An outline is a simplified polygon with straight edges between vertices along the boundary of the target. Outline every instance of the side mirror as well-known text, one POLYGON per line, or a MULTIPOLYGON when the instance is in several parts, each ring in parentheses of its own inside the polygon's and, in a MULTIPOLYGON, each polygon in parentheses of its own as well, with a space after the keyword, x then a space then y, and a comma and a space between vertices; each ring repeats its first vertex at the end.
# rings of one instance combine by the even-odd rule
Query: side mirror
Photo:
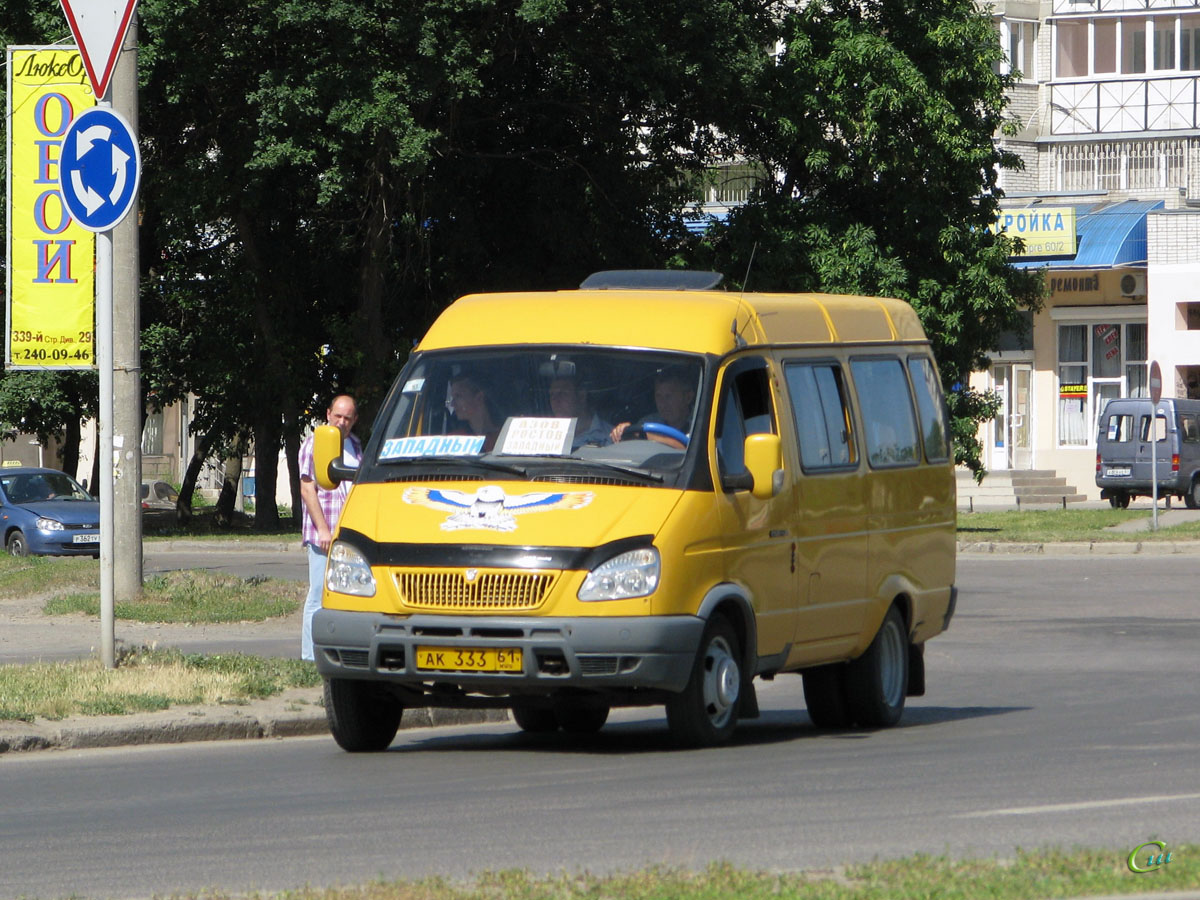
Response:
POLYGON ((341 432, 337 427, 330 425, 321 425, 314 430, 314 473, 317 484, 324 490, 334 490, 340 482, 353 479, 357 469, 342 462, 343 440, 341 432))
POLYGON ((751 494, 758 499, 769 499, 779 493, 783 486, 782 444, 780 436, 772 434, 754 434, 746 437, 744 447, 744 463, 752 479, 751 494))

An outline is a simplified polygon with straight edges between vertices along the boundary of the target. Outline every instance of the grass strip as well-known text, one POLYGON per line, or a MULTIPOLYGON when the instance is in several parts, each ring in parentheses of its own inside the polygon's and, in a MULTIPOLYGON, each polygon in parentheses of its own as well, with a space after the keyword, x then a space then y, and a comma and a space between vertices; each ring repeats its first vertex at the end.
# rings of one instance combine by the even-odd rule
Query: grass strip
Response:
POLYGON ((0 599, 37 596, 65 591, 97 589, 99 581, 99 562, 90 558, 13 557, 0 552, 0 599))
POLYGON ((1160 542, 1200 540, 1200 522, 1189 522, 1168 526, 1162 523, 1157 531, 1143 530, 1125 532, 1112 530, 1112 526, 1138 519, 1150 519, 1150 510, 1085 509, 1081 510, 1014 510, 959 512, 957 522, 957 536, 960 541, 977 542, 995 541, 1000 542, 1160 542))
MULTIPOLYGON (((307 587, 303 583, 255 576, 248 578, 199 570, 178 570, 147 579, 144 584, 142 598, 116 603, 114 610, 117 619, 153 623, 213 624, 258 621, 291 614, 298 609, 307 587)), ((90 590, 85 592, 67 592, 51 597, 43 608, 47 616, 80 613, 99 616, 100 592, 90 590)))
POLYGON ((38 718, 55 720, 74 715, 119 715, 160 710, 179 705, 236 704, 268 697, 293 687, 314 687, 321 683, 313 663, 294 659, 267 658, 238 654, 222 655, 184 654, 177 650, 138 649, 121 654, 115 669, 107 669, 96 659, 0 667, 0 720, 33 721, 38 718))
MULTIPOLYGON (((1128 869, 1126 861, 1131 848, 1017 851, 1015 859, 963 859, 922 855, 831 870, 781 874, 747 870, 716 862, 701 872, 656 868, 603 877, 586 874, 540 877, 518 870, 485 873, 465 883, 438 878, 419 881, 377 881, 361 885, 324 889, 306 888, 252 897, 285 900, 677 900, 931 900, 1034 900, 1175 891, 1200 887, 1200 845, 1171 846, 1173 861, 1152 872, 1138 875, 1128 869)), ((234 900, 235 895, 212 890, 183 896, 208 900, 234 900)))

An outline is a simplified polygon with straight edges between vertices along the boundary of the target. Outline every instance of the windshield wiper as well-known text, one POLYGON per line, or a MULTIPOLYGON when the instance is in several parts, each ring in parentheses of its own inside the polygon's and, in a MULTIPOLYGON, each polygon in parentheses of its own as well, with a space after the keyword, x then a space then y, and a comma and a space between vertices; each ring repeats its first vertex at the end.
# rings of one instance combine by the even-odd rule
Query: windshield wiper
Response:
POLYGON ((488 470, 502 472, 515 475, 524 479, 527 475, 527 470, 520 466, 476 457, 462 456, 433 456, 401 457, 378 461, 382 465, 392 465, 400 463, 406 463, 431 462, 439 465, 450 464, 466 467, 484 468, 488 470))
POLYGON ((665 476, 647 469, 599 460, 589 459, 572 455, 565 458, 584 464, 584 465, 622 473, 646 480, 662 483, 665 476))

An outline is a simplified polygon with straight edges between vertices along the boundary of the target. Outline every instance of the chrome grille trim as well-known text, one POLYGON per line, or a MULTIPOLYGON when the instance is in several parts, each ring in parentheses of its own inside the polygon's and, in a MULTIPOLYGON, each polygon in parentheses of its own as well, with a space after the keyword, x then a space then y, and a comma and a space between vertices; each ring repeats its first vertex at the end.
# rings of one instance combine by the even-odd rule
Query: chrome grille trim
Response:
POLYGON ((505 611, 534 609, 541 604, 557 578, 557 572, 533 572, 516 570, 479 572, 470 580, 462 570, 425 571, 396 570, 393 576, 403 607, 417 609, 468 611, 505 611))

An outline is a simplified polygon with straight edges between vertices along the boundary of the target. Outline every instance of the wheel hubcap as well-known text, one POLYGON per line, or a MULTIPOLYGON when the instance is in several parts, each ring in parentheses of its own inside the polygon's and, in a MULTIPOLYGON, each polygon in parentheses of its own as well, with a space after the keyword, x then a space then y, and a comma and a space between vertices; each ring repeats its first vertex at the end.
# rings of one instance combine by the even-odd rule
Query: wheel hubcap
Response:
POLYGON ((904 637, 894 622, 888 621, 881 635, 880 662, 881 686, 883 698, 889 707, 896 707, 902 701, 904 653, 904 637))
POLYGON ((740 668, 728 644, 723 638, 715 638, 709 647, 705 659, 704 696, 705 706, 712 725, 719 728, 726 724, 733 713, 740 694, 740 668))

